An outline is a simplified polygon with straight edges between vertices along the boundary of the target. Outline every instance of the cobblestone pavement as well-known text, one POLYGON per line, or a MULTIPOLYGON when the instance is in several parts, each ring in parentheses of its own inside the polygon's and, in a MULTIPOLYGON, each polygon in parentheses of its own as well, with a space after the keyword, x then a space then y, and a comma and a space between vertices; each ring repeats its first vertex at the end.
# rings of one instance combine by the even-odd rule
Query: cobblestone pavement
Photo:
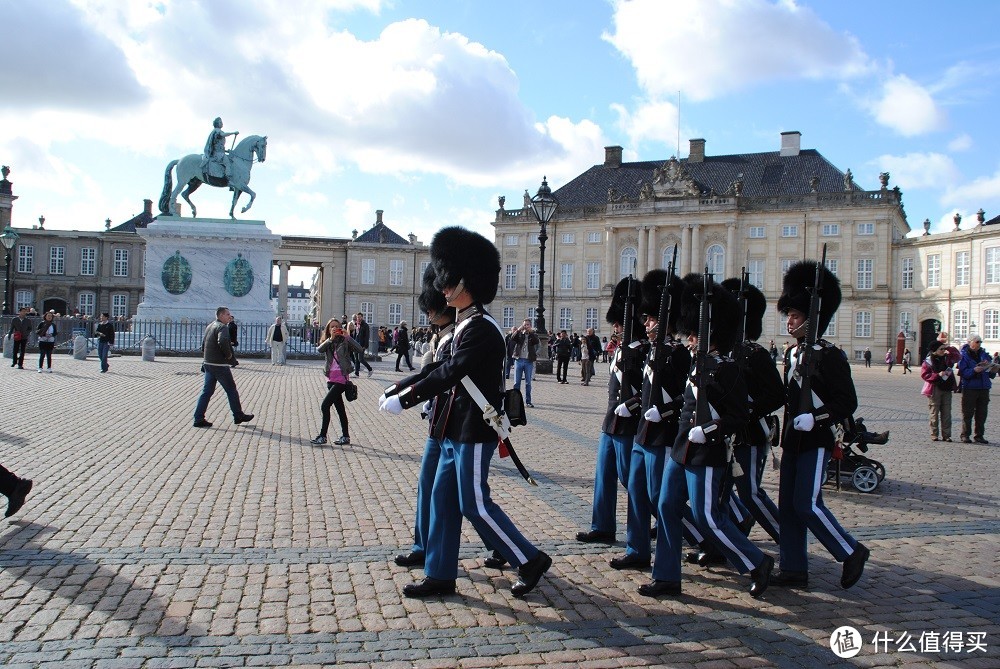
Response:
MULTIPOLYGON (((24 510, 0 526, 0 667, 190 667, 346 665, 491 667, 500 665, 757 667, 866 666, 1000 666, 999 446, 930 443, 919 377, 854 368, 864 416, 872 430, 891 429, 891 442, 871 449, 889 473, 875 494, 827 490, 825 498, 840 520, 873 551, 861 584, 846 592, 839 587, 840 565, 813 542, 809 592, 770 590, 760 602, 745 594, 746 579, 727 568, 684 568, 684 596, 672 601, 647 600, 635 591, 649 574, 614 571, 606 563, 623 548, 577 544, 573 535, 589 526, 594 457, 606 392, 604 368, 589 387, 556 384, 551 376, 536 379, 528 424, 513 435, 520 454, 541 485, 529 488, 506 459, 493 465, 492 495, 530 539, 555 557, 553 567, 537 589, 522 601, 509 594, 513 572, 484 569, 482 546, 466 523, 458 595, 437 601, 404 600, 401 586, 422 575, 392 565, 391 556, 410 547, 416 474, 425 432, 416 410, 393 418, 375 412, 381 388, 401 376, 379 362, 373 379, 359 378, 360 396, 350 407, 352 446, 310 446, 317 431, 323 381, 318 362, 294 362, 283 368, 248 359, 235 372, 246 409, 258 415, 252 423, 234 427, 220 388, 208 411, 213 429, 191 428, 193 408, 202 380, 192 359, 112 358, 110 374, 98 374, 98 363, 57 356, 52 375, 1 367, 5 400, 0 411, 0 462, 36 483, 24 510), (841 661, 830 651, 830 634, 841 624, 859 628, 865 645, 855 658, 841 661), (985 633, 986 653, 975 649, 973 633, 985 633), (871 641, 886 632, 892 639, 879 648, 871 641), (898 639, 910 633, 914 651, 898 639)), ((987 437, 1000 440, 1000 407, 989 419, 987 437)), ((757 528, 752 536, 773 556, 777 547, 757 528)), ((769 471, 764 484, 774 493, 777 476, 769 471)))

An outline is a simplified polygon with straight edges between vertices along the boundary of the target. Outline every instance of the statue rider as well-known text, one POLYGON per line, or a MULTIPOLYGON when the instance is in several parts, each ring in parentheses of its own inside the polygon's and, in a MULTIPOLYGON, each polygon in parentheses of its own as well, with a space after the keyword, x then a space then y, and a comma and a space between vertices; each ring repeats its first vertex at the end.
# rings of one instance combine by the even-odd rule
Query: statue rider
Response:
POLYGON ((213 120, 213 128, 206 142, 202 163, 202 169, 206 176, 219 177, 225 180, 229 175, 229 159, 228 152, 225 147, 225 137, 239 135, 238 131, 225 133, 222 129, 224 124, 220 116, 213 120))

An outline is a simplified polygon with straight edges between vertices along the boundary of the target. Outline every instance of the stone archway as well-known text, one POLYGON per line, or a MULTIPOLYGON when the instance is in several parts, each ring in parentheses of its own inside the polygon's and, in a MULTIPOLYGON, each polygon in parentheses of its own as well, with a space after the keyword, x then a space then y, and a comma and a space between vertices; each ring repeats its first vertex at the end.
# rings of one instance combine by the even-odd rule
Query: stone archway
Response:
POLYGON ((45 298, 42 304, 42 312, 54 311, 56 313, 64 316, 69 314, 67 312, 68 305, 65 299, 55 297, 45 298))

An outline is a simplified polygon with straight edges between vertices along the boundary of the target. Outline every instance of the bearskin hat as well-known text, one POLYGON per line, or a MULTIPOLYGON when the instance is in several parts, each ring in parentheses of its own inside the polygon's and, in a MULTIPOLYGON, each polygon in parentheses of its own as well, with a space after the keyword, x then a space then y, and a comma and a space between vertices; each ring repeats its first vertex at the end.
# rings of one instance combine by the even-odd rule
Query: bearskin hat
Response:
POLYGON ((497 294, 501 266, 499 253, 493 243, 479 234, 458 226, 451 226, 439 230, 432 240, 430 248, 431 265, 436 275, 434 285, 439 290, 464 282, 464 287, 477 303, 490 304, 497 294))
MULTIPOLYGON (((711 307, 710 341, 721 351, 727 351, 732 348, 738 327, 738 305, 734 295, 714 281, 711 285, 711 296, 709 300, 711 307)), ((686 335, 692 334, 697 335, 699 331, 701 298, 703 290, 703 276, 695 274, 690 274, 685 277, 680 302, 680 311, 676 326, 679 333, 686 335)))
POLYGON ((615 287, 610 305, 606 313, 606 323, 611 324, 618 323, 625 327, 625 307, 628 289, 628 283, 630 279, 635 282, 635 292, 633 308, 632 333, 639 333, 643 331, 643 326, 641 314, 642 286, 640 281, 632 277, 627 277, 620 280, 615 287))
MULTIPOLYGON (((763 318, 766 308, 766 298, 758 288, 748 283, 746 287, 746 304, 745 339, 755 341, 762 335, 763 318)), ((739 298, 741 280, 737 278, 730 278, 722 282, 722 286, 731 292, 739 298)))
MULTIPOLYGON (((660 269, 655 269, 648 272, 642 279, 642 291, 641 314, 658 317, 662 293, 668 278, 667 271, 660 269)), ((683 290, 683 282, 675 275, 671 284, 672 301, 670 311, 668 315, 668 332, 676 332, 676 324, 680 309, 680 297, 683 290)))
POLYGON ((428 314, 432 312, 436 315, 440 315, 445 312, 448 306, 443 294, 434 285, 436 275, 432 265, 428 265, 422 278, 422 289, 418 299, 418 306, 422 312, 428 314))
MULTIPOLYGON (((810 260, 793 264, 784 276, 782 293, 777 303, 778 312, 787 314, 789 309, 794 309, 808 315, 810 302, 810 290, 814 285, 818 261, 810 260)), ((828 268, 823 267, 821 302, 818 327, 818 332, 823 333, 828 327, 832 317, 839 307, 842 297, 839 280, 828 268)))

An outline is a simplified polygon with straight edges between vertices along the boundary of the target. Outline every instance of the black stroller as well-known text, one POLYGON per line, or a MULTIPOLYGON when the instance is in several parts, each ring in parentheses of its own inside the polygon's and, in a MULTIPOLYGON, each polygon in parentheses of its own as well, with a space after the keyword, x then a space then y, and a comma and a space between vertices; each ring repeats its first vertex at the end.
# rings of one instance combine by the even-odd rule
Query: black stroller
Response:
POLYGON ((862 454, 867 453, 871 444, 887 444, 889 432, 873 433, 866 429, 863 418, 856 419, 850 418, 845 423, 841 458, 831 457, 827 470, 826 484, 834 483, 836 490, 841 490, 841 478, 849 478, 855 489, 863 493, 872 493, 885 478, 885 468, 881 463, 862 454))

